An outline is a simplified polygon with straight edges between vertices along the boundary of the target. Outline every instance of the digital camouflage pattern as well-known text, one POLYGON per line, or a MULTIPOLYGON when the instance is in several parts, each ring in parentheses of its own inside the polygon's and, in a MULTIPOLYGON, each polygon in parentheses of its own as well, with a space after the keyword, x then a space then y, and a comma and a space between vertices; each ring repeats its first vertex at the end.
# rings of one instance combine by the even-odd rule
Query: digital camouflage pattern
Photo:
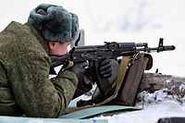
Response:
POLYGON ((57 74, 59 75, 51 80, 49 78, 50 59, 47 53, 47 51, 44 47, 42 39, 32 27, 25 24, 24 25, 17 22, 11 22, 0 34, 0 115, 20 115, 25 114, 26 116, 39 117, 56 117, 60 115, 66 107, 72 98, 77 87, 78 81, 76 76, 73 72, 67 71, 57 74))

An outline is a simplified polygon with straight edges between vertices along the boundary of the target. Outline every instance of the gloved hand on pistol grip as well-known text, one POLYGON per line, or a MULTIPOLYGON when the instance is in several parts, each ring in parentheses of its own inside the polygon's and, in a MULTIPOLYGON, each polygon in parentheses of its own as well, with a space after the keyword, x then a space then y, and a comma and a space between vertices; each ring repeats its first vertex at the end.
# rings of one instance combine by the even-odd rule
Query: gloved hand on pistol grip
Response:
POLYGON ((105 81, 111 84, 112 84, 112 82, 116 79, 118 71, 119 64, 118 63, 115 59, 105 59, 99 63, 99 70, 100 78, 101 78, 105 81))
POLYGON ((84 62, 80 62, 78 63, 74 63, 73 68, 72 66, 70 70, 75 73, 77 77, 79 82, 82 81, 83 81, 83 77, 85 73, 85 67, 88 65, 84 62))
POLYGON ((85 67, 87 67, 87 63, 85 62, 81 62, 79 63, 75 63, 74 65, 70 70, 76 74, 79 82, 75 93, 73 98, 75 98, 85 93, 86 92, 88 92, 91 88, 92 90, 92 81, 88 78, 90 77, 86 75, 87 72, 85 67))

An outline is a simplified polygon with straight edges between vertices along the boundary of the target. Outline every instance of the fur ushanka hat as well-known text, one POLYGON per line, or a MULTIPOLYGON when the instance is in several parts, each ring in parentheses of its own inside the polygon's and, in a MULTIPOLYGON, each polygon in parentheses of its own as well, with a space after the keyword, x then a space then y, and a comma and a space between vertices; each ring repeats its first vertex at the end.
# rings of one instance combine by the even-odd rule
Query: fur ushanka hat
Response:
POLYGON ((28 23, 32 25, 35 29, 39 31, 45 40, 49 41, 65 42, 69 42, 73 41, 77 39, 79 35, 79 27, 78 18, 76 14, 69 12, 66 10, 61 6, 54 5, 48 4, 42 4, 38 6, 30 12, 30 15, 28 19, 28 23))

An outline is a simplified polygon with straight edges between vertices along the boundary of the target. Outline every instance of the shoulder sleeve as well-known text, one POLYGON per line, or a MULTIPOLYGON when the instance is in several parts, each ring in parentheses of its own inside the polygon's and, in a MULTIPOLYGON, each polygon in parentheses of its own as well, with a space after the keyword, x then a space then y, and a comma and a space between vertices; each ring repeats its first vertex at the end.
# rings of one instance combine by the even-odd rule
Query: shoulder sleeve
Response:
POLYGON ((17 48, 18 52, 14 51, 16 53, 11 55, 12 60, 10 68, 8 74, 11 84, 13 93, 15 97, 16 102, 23 111, 27 116, 44 117, 56 117, 65 109, 69 102, 72 98, 75 91, 77 87, 77 79, 76 75, 71 72, 67 71, 65 72, 61 75, 56 77, 54 82, 53 80, 53 83, 49 78, 49 72, 50 64, 48 55, 39 50, 39 48, 35 49, 30 48, 31 46, 25 50, 20 51, 20 47, 18 46, 17 48))

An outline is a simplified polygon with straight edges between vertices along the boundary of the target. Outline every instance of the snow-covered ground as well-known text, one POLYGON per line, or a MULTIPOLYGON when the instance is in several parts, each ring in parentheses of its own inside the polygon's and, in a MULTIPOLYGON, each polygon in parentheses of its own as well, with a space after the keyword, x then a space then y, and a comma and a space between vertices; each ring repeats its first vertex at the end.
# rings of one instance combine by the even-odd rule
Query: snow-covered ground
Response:
MULTIPOLYGON (((7 0, 1 2, 0 7, 1 8, 0 15, 0 30, 3 30, 9 22, 13 20, 25 23, 30 11, 40 3, 51 3, 61 5, 67 9, 73 12, 78 14, 80 21, 80 27, 85 30, 85 44, 103 44, 104 41, 111 41, 126 42, 130 41, 139 42, 148 42, 150 46, 158 46, 158 39, 163 36, 164 39, 164 44, 173 44, 176 46, 176 50, 171 52, 159 53, 161 54, 153 53, 154 60, 154 64, 153 69, 150 71, 153 72, 158 68, 160 73, 175 75, 185 77, 185 59, 183 54, 185 45, 184 41, 185 39, 185 0, 90 0, 92 1, 84 0, 16 0, 7 0)), ((172 99, 166 99, 163 93, 158 96, 164 100, 155 103, 151 103, 145 106, 145 110, 134 112, 126 113, 118 115, 111 117, 102 117, 104 118, 108 118, 110 122, 141 123, 155 123, 158 117, 167 116, 185 116, 185 106, 176 101, 172 99)))
POLYGON ((144 100, 136 105, 143 108, 143 110, 124 113, 117 115, 103 117, 103 116, 96 118, 99 119, 108 119, 109 123, 149 123, 155 123, 157 122, 159 118, 168 117, 176 117, 174 116, 181 117, 185 117, 185 104, 178 101, 174 98, 171 96, 167 95, 164 91, 165 90, 159 90, 154 93, 150 94, 146 92, 141 94, 143 97, 144 95, 144 100))
POLYGON ((184 117, 185 115, 184 116, 185 111, 184 107, 183 107, 176 102, 174 101, 165 101, 159 104, 153 104, 147 107, 145 107, 145 109, 141 111, 136 111, 125 113, 119 115, 115 115, 110 117, 100 117, 100 119, 108 119, 109 123, 142 123, 157 123, 158 119, 164 117, 172 117, 170 116, 184 117))

